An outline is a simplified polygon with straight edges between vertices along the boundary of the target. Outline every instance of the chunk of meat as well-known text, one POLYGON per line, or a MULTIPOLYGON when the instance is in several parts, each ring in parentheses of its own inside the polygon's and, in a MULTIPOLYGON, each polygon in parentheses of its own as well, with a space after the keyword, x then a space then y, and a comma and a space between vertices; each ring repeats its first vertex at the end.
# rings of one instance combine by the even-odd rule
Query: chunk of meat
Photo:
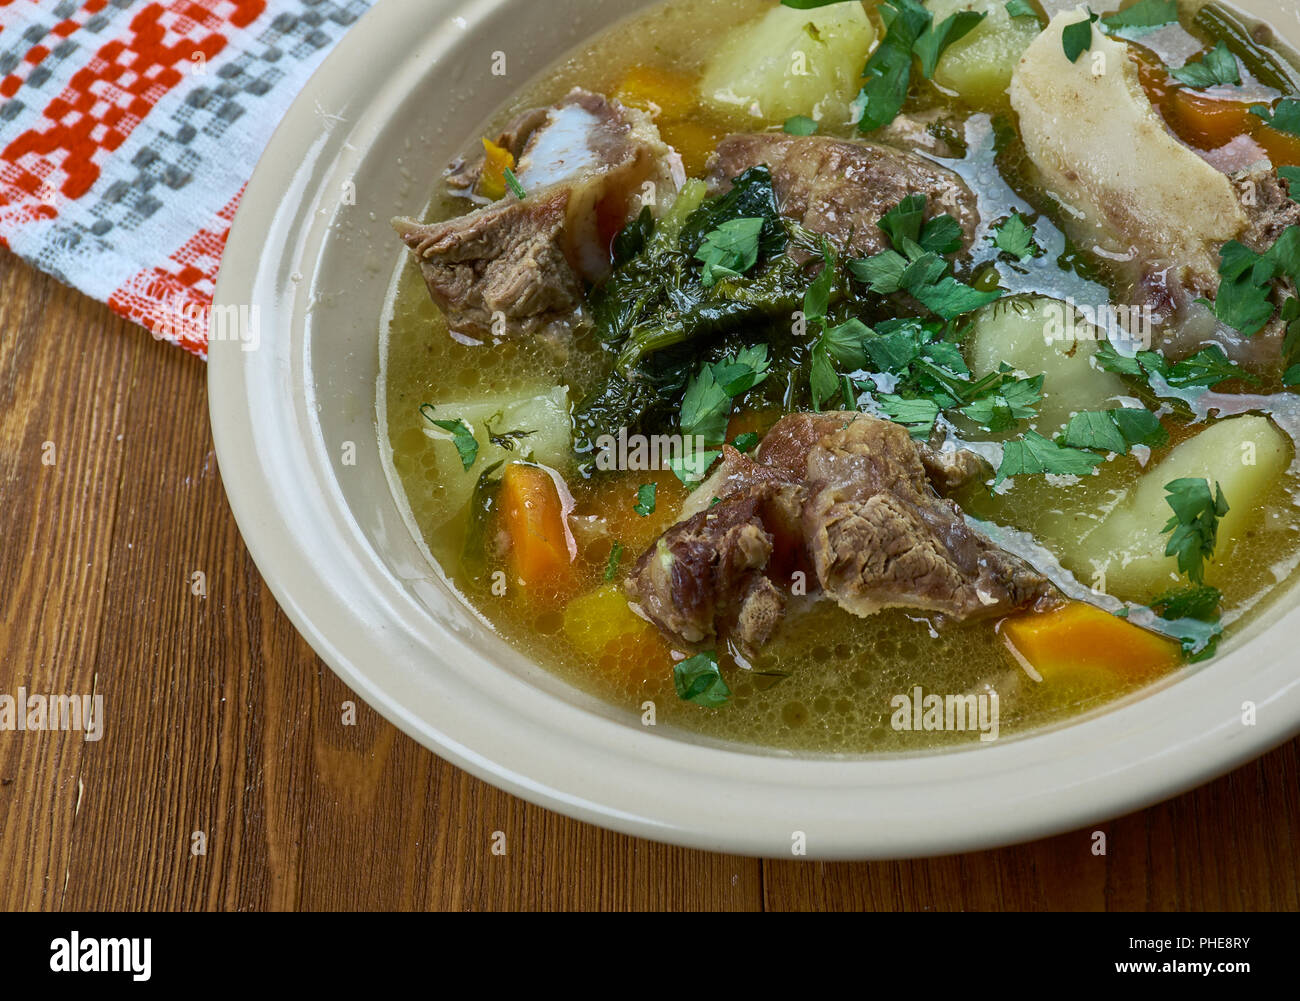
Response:
MULTIPOLYGON (((494 141, 495 145, 508 151, 517 163, 522 157, 528 142, 534 133, 548 122, 552 108, 534 108, 525 110, 510 121, 494 141)), ((473 157, 459 157, 449 165, 445 173, 447 187, 455 193, 467 196, 474 190, 482 173, 485 160, 483 152, 477 152, 473 157)))
POLYGON ((584 282, 599 282, 609 275, 611 239, 642 206, 643 186, 650 183, 658 193, 669 194, 684 181, 679 158, 664 142, 647 114, 577 88, 561 104, 546 110, 544 122, 534 115, 517 120, 517 135, 504 137, 507 146, 520 147, 515 172, 526 198, 508 194, 499 202, 446 222, 423 224, 407 219, 394 219, 394 227, 414 253, 433 300, 446 315, 452 331, 483 337, 493 332, 494 313, 504 317, 507 333, 529 335, 549 326, 568 323, 580 304, 584 282))
POLYGON ((963 227, 966 248, 973 242, 979 221, 976 197, 957 174, 915 153, 887 145, 814 136, 805 137, 769 133, 732 135, 723 139, 709 165, 710 192, 724 192, 746 169, 764 163, 770 168, 781 213, 815 233, 827 236, 840 252, 865 257, 888 248, 887 235, 877 226, 881 217, 910 194, 927 195, 927 218, 948 212, 963 227))
POLYGON ((988 470, 982 460, 919 445, 899 425, 860 413, 788 415, 767 434, 751 459, 728 447, 720 467, 689 499, 682 517, 640 559, 625 584, 630 596, 671 639, 689 646, 706 646, 725 638, 749 656, 768 641, 784 613, 785 597, 797 571, 803 571, 810 590, 863 617, 891 607, 915 608, 954 621, 997 615, 1055 600, 1056 592, 1046 579, 1016 557, 1001 551, 967 524, 958 506, 937 494, 988 470))

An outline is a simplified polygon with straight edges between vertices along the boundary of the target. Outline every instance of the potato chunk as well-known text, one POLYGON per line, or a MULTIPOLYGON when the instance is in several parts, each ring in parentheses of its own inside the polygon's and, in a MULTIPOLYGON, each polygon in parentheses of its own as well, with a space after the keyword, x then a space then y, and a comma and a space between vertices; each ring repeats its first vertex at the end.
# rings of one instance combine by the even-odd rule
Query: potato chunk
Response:
POLYGON ((927 0, 925 6, 933 13, 935 25, 960 11, 986 12, 986 18, 966 36, 949 46, 939 60, 934 77, 938 85, 954 92, 973 107, 984 110, 1005 109, 1008 102, 1008 87, 1017 62, 1039 32, 1038 22, 1032 17, 1011 17, 1006 9, 1005 0, 927 0))
POLYGON ((1171 136, 1143 91, 1127 46, 1093 29, 1091 47, 1072 64, 1063 51, 1063 29, 1083 19, 1082 9, 1058 14, 1024 54, 1013 75, 1010 88, 1011 104, 1018 114, 1026 151, 1050 195, 1060 204, 1072 235, 1086 250, 1094 245, 1117 259, 1172 262, 1184 270, 1190 288, 1217 288, 1218 247, 1241 234, 1247 222, 1229 179, 1171 136))
POLYGON ((1043 297, 1016 297, 987 306, 977 314, 968 338, 968 363, 978 378, 996 371, 1004 362, 1026 378, 1044 374, 1043 398, 1034 425, 1040 433, 1052 437, 1075 412, 1087 410, 1106 410, 1120 405, 1115 399, 1131 395, 1121 377, 1099 368, 1094 359, 1099 345, 1097 330, 1079 319, 1072 339, 1066 339, 1064 319, 1072 307, 1065 302, 1043 297))
POLYGON ((1206 583, 1222 580, 1234 543, 1259 520, 1258 498, 1265 494, 1290 463, 1294 449, 1285 435, 1263 416, 1248 415, 1225 419, 1178 445, 1165 459, 1144 474, 1119 503, 1081 543, 1078 555, 1105 574, 1107 591, 1121 598, 1145 601, 1179 584, 1176 558, 1163 555, 1169 536, 1162 531, 1173 512, 1165 500, 1165 485, 1179 478, 1202 477, 1220 485, 1231 510, 1219 521, 1215 556, 1206 566, 1206 583))
POLYGON ((814 10, 800 10, 778 5, 758 20, 739 26, 727 34, 701 79, 700 92, 702 102, 731 119, 753 125, 778 123, 798 114, 838 124, 848 121, 849 107, 861 88, 860 76, 875 37, 875 29, 860 3, 841 3, 814 10))

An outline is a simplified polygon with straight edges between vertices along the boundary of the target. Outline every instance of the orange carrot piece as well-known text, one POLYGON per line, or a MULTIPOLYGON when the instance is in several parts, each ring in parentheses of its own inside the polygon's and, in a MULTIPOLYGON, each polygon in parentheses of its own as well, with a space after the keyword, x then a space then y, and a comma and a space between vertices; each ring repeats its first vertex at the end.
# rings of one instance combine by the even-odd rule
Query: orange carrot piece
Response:
POLYGON ((694 78, 677 72, 653 66, 637 65, 628 70, 616 92, 615 97, 625 105, 653 112, 657 109, 660 123, 680 121, 690 115, 697 103, 694 78))
POLYGON ((485 159, 476 190, 479 195, 494 200, 504 197, 506 190, 505 170, 515 167, 515 158, 511 152, 485 138, 482 140, 485 151, 485 159))
POLYGON ((1182 660, 1180 644, 1139 627, 1086 603, 1072 602, 1049 612, 1023 614, 1006 619, 999 625, 1001 636, 1018 661, 1031 667, 1047 682, 1098 682, 1114 684, 1142 678, 1152 678, 1180 664, 1182 660))
POLYGON ((567 525, 565 506, 551 473, 541 467, 520 462, 508 464, 503 474, 500 505, 503 526, 509 540, 509 559, 514 576, 526 586, 553 585, 567 579, 576 554, 576 545, 567 525))

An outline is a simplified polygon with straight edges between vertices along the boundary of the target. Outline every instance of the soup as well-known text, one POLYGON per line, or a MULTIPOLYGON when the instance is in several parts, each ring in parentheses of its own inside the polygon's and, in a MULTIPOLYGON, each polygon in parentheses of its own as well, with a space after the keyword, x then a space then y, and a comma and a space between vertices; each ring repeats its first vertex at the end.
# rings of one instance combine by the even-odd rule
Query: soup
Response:
POLYGON ((672 0, 601 34, 509 99, 437 181, 426 219, 394 221, 406 245, 384 331, 380 423, 396 486, 431 557, 478 615, 539 664, 643 721, 773 749, 852 754, 977 745, 1076 717, 1210 659, 1291 580, 1300 556, 1295 453, 1300 213, 1288 187, 1300 158, 1300 75, 1269 31, 1224 6, 1144 1, 1091 22, 1066 5, 972 0, 837 2, 801 10, 764 0, 672 0))

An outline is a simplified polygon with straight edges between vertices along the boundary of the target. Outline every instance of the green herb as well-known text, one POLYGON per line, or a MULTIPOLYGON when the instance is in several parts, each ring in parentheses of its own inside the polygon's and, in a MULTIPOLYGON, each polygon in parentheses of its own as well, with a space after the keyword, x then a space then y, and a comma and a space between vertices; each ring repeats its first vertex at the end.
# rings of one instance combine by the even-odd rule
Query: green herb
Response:
POLYGON ((1014 18, 1027 16, 1032 17, 1036 20, 1040 20, 1038 12, 1025 0, 1010 0, 1005 4, 1005 8, 1010 17, 1014 18))
POLYGON ((1098 15, 1089 12, 1087 17, 1082 21, 1068 25, 1064 29, 1062 36, 1064 52, 1071 63, 1075 63, 1083 52, 1091 48, 1093 33, 1093 25, 1098 19, 1098 15))
POLYGON ((826 347, 819 341, 814 347, 811 353, 810 384, 814 409, 820 411, 826 402, 841 392, 840 378, 831 361, 826 347))
POLYGON ((925 441, 931 437, 940 409, 935 401, 923 398, 907 399, 891 394, 879 394, 876 399, 882 411, 894 422, 906 427, 913 438, 925 441))
POLYGON ((1182 67, 1170 70, 1171 76, 1190 87, 1197 89, 1204 89, 1216 86, 1232 84, 1241 85, 1241 78, 1239 64, 1225 42, 1221 41, 1198 61, 1189 61, 1182 67))
POLYGON ((878 225, 889 237, 894 247, 902 250, 914 244, 927 253, 950 254, 959 249, 963 235, 963 230, 955 218, 948 214, 943 214, 927 221, 925 217, 927 199, 924 194, 913 194, 906 197, 879 220, 878 225))
POLYGON ((1188 618, 1204 621, 1210 621, 1217 617, 1218 609, 1222 599, 1222 592, 1213 586, 1201 585, 1172 590, 1161 595, 1152 601, 1150 607, 1164 619, 1173 620, 1188 618))
POLYGON ((504 171, 504 179, 510 191, 520 200, 526 199, 527 193, 520 183, 513 170, 507 167, 504 171))
POLYGON ((652 482, 639 486, 637 493, 637 500, 634 506, 635 512, 641 517, 647 517, 655 512, 656 506, 657 485, 652 482))
POLYGON ((873 331, 860 320, 852 318, 844 323, 826 330, 822 336, 821 341, 831 359, 836 363, 849 370, 859 370, 867 364, 866 341, 873 336, 873 331))
POLYGON ((787 119, 784 124, 783 131, 788 134, 805 137, 816 134, 819 128, 819 122, 809 117, 801 115, 797 115, 787 119))
POLYGON ((700 276, 706 288, 712 286, 722 277, 739 277, 754 267, 758 261, 760 238, 765 222, 763 218, 742 218, 726 221, 707 235, 694 257, 705 265, 700 276))
POLYGON ((1176 556, 1180 573, 1184 574, 1195 584, 1204 584, 1204 564, 1213 554, 1217 541, 1218 520, 1228 512, 1229 507, 1218 484, 1212 495, 1207 480, 1199 478, 1181 478, 1166 484, 1167 501, 1174 514, 1162 531, 1173 532, 1165 550, 1165 556, 1176 556))
POLYGON ((898 251, 886 250, 870 258, 851 261, 848 266, 850 272, 867 285, 872 292, 882 295, 894 294, 902 289, 902 279, 910 264, 898 251))
POLYGON ((701 706, 713 708, 726 704, 731 694, 719 670, 716 653, 708 651, 679 662, 674 667, 674 683, 679 698, 701 706))
POLYGON ((1300 167, 1290 166, 1284 166, 1277 168, 1277 175, 1288 184, 1288 192, 1292 200, 1300 201, 1295 192, 1295 184, 1300 181, 1300 167))
POLYGON ((1100 367, 1105 370, 1120 374, 1140 377, 1144 374, 1140 363, 1136 357, 1120 354, 1109 341, 1101 343, 1095 355, 1095 359, 1100 367))
POLYGON ((1169 435, 1155 414, 1143 409, 1126 408, 1104 411, 1087 411, 1073 414, 1059 443, 1075 448, 1094 449, 1126 455, 1134 444, 1157 448, 1169 443, 1169 435))
POLYGON ((914 47, 914 51, 920 61, 923 76, 927 79, 932 79, 942 53, 951 45, 967 35, 985 19, 987 12, 958 11, 936 25, 932 20, 930 24, 920 35, 914 47))
POLYGON ((1042 389, 1045 377, 1040 375, 1033 378, 1013 380, 1000 386, 994 391, 961 409, 961 413, 988 430, 995 433, 1011 429, 1017 423, 1035 416, 1038 403, 1042 401, 1042 389))
POLYGON ((1022 261, 1038 255, 1041 251, 1034 238, 1034 229, 1017 213, 1013 213, 994 229, 992 239, 996 247, 1022 261))
POLYGON ((461 460, 464 470, 468 471, 475 463, 479 449, 479 444, 475 436, 462 419, 442 420, 432 419, 425 411, 426 406, 431 413, 434 407, 427 404, 421 407, 421 413, 435 426, 451 434, 453 443, 461 460))
POLYGON ((958 317, 995 301, 1003 295, 1002 289, 984 292, 963 284, 950 276, 935 285, 915 289, 912 294, 931 311, 945 320, 950 321, 958 317))
POLYGON ((1102 22, 1108 30, 1133 34, 1139 34, 1178 21, 1178 5, 1176 0, 1141 0, 1126 10, 1105 17, 1102 22))
POLYGON ((932 23, 932 14, 915 0, 885 0, 876 8, 885 26, 885 35, 869 58, 863 73, 866 80, 859 99, 864 105, 858 125, 861 132, 870 133, 891 123, 902 109, 909 89, 914 47, 921 36, 932 23))
POLYGON ((1198 387, 1213 388, 1225 381, 1238 380, 1255 385, 1260 383, 1259 378, 1245 371, 1229 359, 1218 345, 1212 344, 1186 359, 1170 364, 1156 352, 1142 352, 1139 356, 1140 363, 1149 372, 1159 373, 1171 387, 1180 389, 1198 387))
POLYGON ((631 260, 643 251, 649 242, 654 232, 656 223, 650 208, 645 206, 636 218, 617 234, 611 246, 613 265, 616 269, 631 260))
POLYGON ((736 437, 732 444, 740 453, 747 453, 753 450, 758 444, 760 440, 760 436, 754 432, 744 432, 736 437))
POLYGON ((945 213, 927 221, 923 227, 919 245, 925 251, 937 254, 946 255, 954 253, 960 249, 965 233, 956 219, 950 215, 945 213))
POLYGON ((1300 136, 1300 100, 1293 98, 1284 98, 1277 103, 1276 107, 1270 110, 1267 105, 1258 105, 1251 108, 1250 113, 1260 118, 1269 126, 1279 131, 1295 136, 1300 136))
POLYGON ((612 546, 604 573, 604 580, 608 582, 613 580, 617 573, 623 552, 623 547, 620 542, 615 541, 612 546))
POLYGON ((1020 475, 1052 474, 1065 475, 1087 475, 1103 461, 1101 457, 1091 452, 1059 445, 1034 431, 1027 431, 1021 439, 1004 445, 1003 456, 993 483, 994 488, 1008 478, 1020 475))

